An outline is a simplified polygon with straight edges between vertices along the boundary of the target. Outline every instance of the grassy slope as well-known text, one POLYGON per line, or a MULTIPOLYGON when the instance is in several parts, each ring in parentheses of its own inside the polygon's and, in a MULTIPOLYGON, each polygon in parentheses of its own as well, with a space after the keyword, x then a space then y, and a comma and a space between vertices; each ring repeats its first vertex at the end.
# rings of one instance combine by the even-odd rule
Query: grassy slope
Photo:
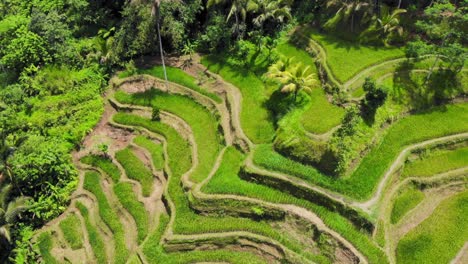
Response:
POLYGON ((405 165, 402 177, 427 177, 455 169, 463 167, 468 165, 468 147, 464 147, 454 150, 446 150, 436 151, 421 159, 416 160, 405 165))
POLYGON ((393 209, 392 210, 390 219, 392 224, 396 223, 409 211, 419 204, 424 198, 424 193, 417 189, 413 188, 407 188, 400 193, 399 193, 393 205, 393 209))
POLYGON ((294 241, 287 240, 276 230, 272 229, 270 225, 264 221, 256 221, 246 218, 201 216, 193 211, 189 206, 189 202, 187 197, 180 185, 180 178, 191 166, 190 149, 187 143, 172 127, 137 116, 122 113, 118 113, 114 117, 115 122, 128 125, 145 127, 151 131, 161 134, 166 137, 168 144, 168 151, 169 157, 176 157, 169 160, 169 165, 173 175, 169 183, 169 191, 171 198, 176 206, 176 217, 174 225, 174 233, 188 234, 210 232, 241 231, 248 231, 270 237, 283 243, 293 250, 300 251, 300 244, 294 241))
POLYGON ((141 243, 146 236, 148 231, 148 216, 146 210, 144 206, 137 198, 136 194, 134 193, 132 184, 128 183, 119 183, 114 185, 114 191, 120 202, 123 206, 132 216, 135 220, 138 234, 138 241, 141 243))
POLYGON ((319 43, 320 43, 327 53, 327 62, 333 73, 340 82, 345 82, 364 69, 374 64, 394 58, 403 57, 404 53, 403 49, 365 46, 355 43, 348 42, 332 36, 318 33, 315 29, 310 28, 306 30, 306 34, 319 43))
POLYGON ((128 148, 126 148, 116 152, 115 157, 125 170, 128 177, 137 181, 140 182, 142 189, 142 194, 147 197, 152 194, 153 184, 153 175, 150 169, 146 167, 144 163, 128 148))
MULTIPOLYGON (((182 70, 178 68, 167 66, 167 76, 169 81, 179 84, 198 92, 210 98, 219 103, 223 102, 220 97, 202 88, 197 84, 197 80, 192 76, 188 74, 182 70)), ((147 74, 164 80, 164 74, 162 66, 156 66, 146 69, 142 69, 137 71, 138 74, 147 74)), ((119 74, 119 78, 127 77, 131 75, 129 72, 123 72, 119 74)))
MULTIPOLYGON (((229 66, 227 56, 207 56, 202 59, 202 63, 210 70, 219 74, 227 81, 239 88, 243 96, 241 119, 242 125, 248 137, 255 143, 266 143, 270 142, 273 136, 274 132, 273 122, 268 110, 265 105, 267 103, 269 95, 276 89, 276 86, 271 87, 263 83, 259 73, 254 73, 254 71, 261 72, 267 70, 261 56, 255 60, 255 64, 249 69, 241 69, 229 66)), ((310 94, 311 100, 307 109, 302 116, 301 121, 305 129, 313 133, 323 133, 327 131, 340 123, 344 110, 328 102, 324 91, 317 85, 310 94)), ((294 61, 310 66, 312 73, 317 74, 317 70, 313 60, 308 53, 293 46, 283 39, 276 50, 282 57, 294 57, 294 61)))
POLYGON ((196 141, 198 146, 198 152, 199 164, 191 176, 191 179, 196 182, 203 180, 209 173, 221 148, 221 139, 217 133, 218 125, 218 121, 214 115, 205 108, 188 97, 177 95, 172 95, 154 90, 144 93, 131 95, 120 92, 116 92, 116 98, 119 102, 140 105, 156 105, 161 109, 173 113, 188 123, 192 129, 196 141))
POLYGON ((143 247, 143 251, 147 259, 150 263, 164 263, 173 264, 179 263, 183 264, 188 263, 213 261, 211 262, 224 262, 244 264, 244 263, 261 264, 266 264, 265 261, 256 255, 246 252, 237 252, 222 250, 209 250, 199 251, 181 252, 166 254, 159 243, 162 235, 169 221, 169 217, 162 213, 158 227, 154 232, 150 234, 148 239, 143 247))
MULTIPOLYGON (((252 197, 274 203, 293 204, 306 208, 317 214, 331 228, 342 234, 345 238, 350 240, 353 244, 371 260, 376 263, 385 263, 385 258, 381 251, 376 248, 369 237, 358 230, 346 219, 340 215, 332 212, 322 207, 304 200, 299 199, 275 189, 270 188, 266 186, 244 181, 238 177, 238 173, 240 169, 241 163, 244 158, 240 152, 233 148, 228 148, 226 152, 220 167, 212 179, 207 185, 203 187, 202 191, 208 193, 214 193, 233 194, 243 196, 252 197)), ((316 257, 315 261, 324 260, 316 257)))
POLYGON ((77 201, 76 205, 84 219, 85 224, 89 239, 89 242, 98 263, 107 263, 107 255, 106 255, 104 242, 97 229, 91 222, 90 220, 89 213, 88 209, 82 204, 78 202, 77 201))
MULTIPOLYGON (((305 129, 310 132, 319 134, 324 133, 341 123, 341 120, 344 114, 344 109, 330 103, 327 99, 325 92, 320 85, 319 79, 317 84, 309 94, 310 98, 310 102, 308 104, 307 109, 303 114, 301 118, 301 122, 305 129)), ((294 58, 294 60, 310 67, 310 68, 317 78, 317 69, 315 65, 314 60, 306 51, 297 48, 290 44, 285 40, 277 46, 278 53, 288 58, 294 58)))
POLYGON ((153 164, 157 170, 162 170, 164 166, 163 148, 162 144, 158 144, 144 136, 138 136, 134 138, 134 143, 146 149, 150 152, 152 158, 153 164))
POLYGON ((397 250, 397 262, 402 264, 409 263, 423 263, 427 264, 436 263, 449 263, 456 255, 463 246, 468 237, 468 191, 465 191, 443 201, 436 209, 431 216, 410 232, 399 242, 397 250))
POLYGON ((99 210, 99 214, 105 224, 109 227, 113 234, 115 243, 115 250, 114 263, 125 263, 128 257, 128 250, 125 244, 125 235, 123 227, 116 213, 112 208, 108 201, 106 196, 103 191, 100 182, 100 175, 95 172, 86 172, 83 186, 84 188, 94 194, 97 200, 99 210))
POLYGON ((387 133, 381 141, 381 143, 377 145, 365 156, 356 170, 349 177, 336 179, 322 174, 312 167, 295 162, 272 151, 271 145, 265 145, 259 146, 255 152, 254 163, 272 170, 282 171, 289 174, 294 175, 310 182, 361 200, 369 197, 386 170, 405 146, 433 138, 464 132, 468 130, 468 104, 458 104, 439 107, 434 109, 430 112, 409 116, 397 122, 389 128, 387 133))
POLYGON ((53 245, 52 236, 49 232, 44 232, 39 235, 37 242, 37 246, 38 244, 39 251, 44 262, 47 263, 54 264, 59 263, 53 256, 50 251, 51 251, 53 245))
POLYGON ((71 249, 75 250, 83 247, 83 238, 81 232, 81 224, 79 219, 75 214, 71 214, 66 218, 62 221, 60 222, 59 226, 61 229, 65 239, 69 244, 71 248, 71 249))
POLYGON ((120 178, 120 172, 117 166, 109 159, 101 156, 93 155, 90 155, 83 157, 80 161, 85 164, 87 164, 101 169, 108 175, 109 175, 114 182, 118 182, 120 178))
POLYGON ((246 69, 240 69, 237 67, 231 67, 226 62, 226 56, 213 56, 207 56, 202 58, 202 63, 211 71, 220 74, 224 80, 231 83, 240 89, 243 97, 242 100, 242 109, 240 118, 241 124, 247 136, 255 143, 260 143, 271 142, 274 136, 274 130, 275 130, 272 119, 268 111, 264 106, 268 99, 271 92, 265 86, 259 76, 246 69))

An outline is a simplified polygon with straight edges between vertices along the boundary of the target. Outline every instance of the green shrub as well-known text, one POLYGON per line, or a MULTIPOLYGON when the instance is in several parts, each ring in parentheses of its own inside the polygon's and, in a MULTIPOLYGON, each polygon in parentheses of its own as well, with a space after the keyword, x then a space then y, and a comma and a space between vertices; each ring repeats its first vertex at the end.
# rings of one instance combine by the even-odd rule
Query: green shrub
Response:
POLYGON ((157 106, 153 106, 152 109, 152 113, 151 117, 152 121, 159 121, 160 119, 160 110, 157 106))

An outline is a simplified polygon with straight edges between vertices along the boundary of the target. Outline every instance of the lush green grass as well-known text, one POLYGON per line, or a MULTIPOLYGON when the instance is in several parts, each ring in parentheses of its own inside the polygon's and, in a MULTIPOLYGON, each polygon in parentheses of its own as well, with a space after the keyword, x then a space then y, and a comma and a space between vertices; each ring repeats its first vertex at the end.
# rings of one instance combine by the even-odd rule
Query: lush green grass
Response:
POLYGON ((189 206, 188 197, 184 192, 180 185, 181 176, 191 167, 190 149, 187 143, 172 127, 158 122, 153 122, 147 119, 133 115, 122 113, 117 113, 114 117, 115 122, 127 125, 138 126, 144 127, 165 137, 168 143, 168 151, 169 157, 176 157, 169 159, 169 166, 172 172, 172 177, 169 182, 169 194, 176 207, 177 216, 174 223, 174 233, 187 234, 213 232, 240 231, 248 231, 270 237, 284 244, 284 245, 297 252, 301 252, 301 245, 296 241, 285 237, 278 231, 274 229, 265 221, 254 221, 247 218, 202 216, 194 212, 189 206))
POLYGON ((397 249, 397 262, 402 264, 409 263, 449 263, 457 254, 462 248, 468 237, 468 191, 465 191, 443 201, 436 209, 430 217, 425 220, 418 226, 409 232, 399 243, 397 249))
MULTIPOLYGON (((309 55, 306 51, 298 48, 288 42, 287 38, 283 37, 285 38, 282 38, 280 43, 277 45, 276 50, 279 54, 285 58, 293 58, 293 61, 301 63, 306 66, 308 66, 311 68, 309 70, 314 74, 316 78, 318 78, 317 73, 317 69, 314 62, 314 58, 309 55)), ((320 83, 318 82, 316 86, 316 87, 320 87, 320 83)))
POLYGON ((420 159, 407 163, 404 168, 402 175, 402 177, 427 177, 459 168, 464 167, 468 165, 468 147, 463 147, 453 150, 437 150, 425 156, 420 159))
POLYGON ((406 188, 400 193, 398 195, 394 202, 392 211, 391 216, 391 223, 394 224, 398 222, 406 213, 415 207, 423 200, 425 196, 423 192, 413 187, 408 187, 410 188, 406 188))
POLYGON ((358 167, 349 177, 343 178, 332 178, 322 174, 312 167, 301 164, 284 157, 273 151, 271 145, 261 145, 255 150, 254 161, 257 164, 268 169, 280 171, 299 177, 311 183, 320 185, 327 188, 357 199, 364 199, 370 196, 374 189, 386 170, 405 146, 433 138, 464 132, 468 130, 468 104, 457 104, 434 108, 432 111, 409 116, 398 121, 389 128, 387 133, 383 138, 362 160, 358 167))
MULTIPOLYGON (((182 70, 178 68, 168 66, 166 67, 167 73, 167 77, 169 81, 182 85, 193 90, 210 98, 219 103, 223 100, 218 96, 214 94, 209 92, 205 89, 199 86, 197 82, 196 78, 188 74, 182 70)), ((139 74, 147 74, 164 80, 164 74, 162 66, 156 66, 146 69, 141 69, 136 72, 139 74)), ((123 72, 119 74, 119 78, 125 78, 131 75, 127 72, 123 72)))
POLYGON ((83 247, 83 238, 81 232, 81 224, 79 219, 75 214, 71 214, 66 218, 62 221, 61 221, 59 225, 61 229, 65 239, 69 244, 73 250, 75 250, 83 247))
POLYGON ((279 54, 287 58, 294 58, 294 61, 302 63, 302 64, 310 67, 311 72, 315 74, 315 78, 317 78, 317 84, 312 88, 312 92, 308 93, 310 97, 310 101, 308 104, 307 110, 302 114, 301 122, 306 130, 310 132, 319 134, 324 133, 341 123, 341 120, 344 114, 344 109, 341 108, 330 103, 327 99, 325 91, 322 88, 318 79, 316 66, 313 59, 307 52, 292 45, 285 39, 275 48, 279 54))
POLYGON ((237 263, 241 264, 248 263, 266 263, 257 256, 246 252, 237 252, 221 250, 192 251, 190 252, 166 253, 159 243, 166 227, 169 221, 169 216, 162 214, 159 223, 158 227, 154 232, 150 234, 143 247, 143 252, 150 263, 188 263, 212 261, 227 261, 230 263, 237 263))
POLYGON ((116 165, 109 159, 102 156, 93 155, 90 155, 83 157, 80 161, 85 164, 100 168, 101 169, 108 175, 109 175, 114 182, 118 182, 120 178, 120 171, 116 165))
POLYGON ((312 133, 320 134, 324 133, 337 126, 341 124, 341 121, 344 115, 345 111, 344 109, 329 102, 323 89, 319 88, 315 88, 309 93, 311 100, 310 104, 307 110, 302 114, 301 122, 306 130, 312 133))
POLYGON ((52 235, 48 232, 44 232, 39 235, 37 243, 38 245, 39 251, 44 262, 45 263, 52 264, 59 263, 53 256, 51 253, 51 250, 53 246, 52 235))
MULTIPOLYGON (((385 81, 389 80, 393 80, 393 75, 387 75, 396 71, 406 71, 410 69, 405 69, 403 65, 407 61, 399 61, 401 62, 388 63, 375 68, 354 82, 349 86, 349 90, 352 91, 352 95, 355 97, 359 97, 365 94, 363 89, 361 88, 364 83, 366 78, 370 77, 377 81, 377 84, 381 84, 389 88, 393 88, 393 81, 391 86, 385 81)), ((431 67, 435 59, 433 57, 429 57, 413 63, 413 69, 427 69, 431 67)))
POLYGON ((143 252, 150 263, 190 263, 202 261, 202 262, 211 261, 229 261, 229 263, 237 263, 241 264, 248 263, 267 263, 257 256, 247 252, 237 252, 221 250, 192 251, 190 252, 166 253, 159 244, 160 240, 169 221, 169 216, 162 214, 159 223, 158 227, 154 232, 150 234, 143 247, 143 252))
POLYGON ((163 144, 158 144, 146 137, 142 136, 138 136, 134 138, 134 143, 146 149, 150 152, 152 159, 153 164, 156 169, 161 170, 164 168, 163 144))
POLYGON ((143 252, 150 263, 157 263, 160 259, 161 252, 160 247, 160 242, 162 235, 163 235, 168 223, 169 223, 169 216, 166 214, 161 214, 160 216, 158 225, 156 229, 150 234, 149 235, 143 246, 143 252))
POLYGON ((241 124, 247 136, 255 143, 262 143, 271 142, 273 139, 275 130, 271 115, 265 105, 269 98, 272 91, 268 89, 260 78, 262 75, 255 74, 247 69, 243 68, 235 67, 230 66, 227 62, 227 55, 213 56, 207 56, 202 58, 202 63, 211 71, 217 73, 226 81, 231 83, 237 87, 242 94, 242 109, 240 118, 241 124))
POLYGON ((141 183, 142 191, 143 196, 147 196, 151 195, 153 188, 153 175, 150 169, 146 167, 144 163, 134 154, 130 148, 125 148, 115 153, 115 157, 125 170, 128 177, 137 181, 141 183))
POLYGON ((103 239, 100 235, 95 226, 91 223, 88 209, 82 204, 78 202, 76 202, 76 206, 79 210, 84 219, 85 224, 88 235, 89 241, 90 244, 95 256, 98 263, 107 263, 107 258, 105 249, 105 245, 103 239))
POLYGON ((348 80, 361 71, 370 66, 384 61, 404 56, 404 50, 397 48, 391 48, 367 46, 353 42, 348 42, 332 36, 319 33, 314 28, 307 28, 304 32, 314 40, 318 42, 325 50, 327 54, 327 62, 334 75, 339 81, 343 83, 348 80))
POLYGON ((186 252, 174 253, 167 255, 162 255, 160 259, 161 261, 160 263, 174 264, 197 263, 204 262, 223 263, 225 262, 235 264, 243 264, 247 263, 252 264, 267 264, 266 260, 265 260, 254 254, 249 252, 239 252, 224 250, 210 250, 208 251, 196 251, 186 252))
POLYGON ((141 105, 156 105, 161 109, 173 113, 188 123, 192 129, 194 137, 197 143, 199 164, 191 176, 191 179, 196 182, 202 181, 210 172, 218 154, 222 146, 222 140, 218 133, 218 121, 213 113, 210 113, 206 108, 187 97, 178 95, 173 95, 161 92, 157 90, 151 90, 145 93, 129 95, 122 92, 116 93, 116 99, 123 103, 141 105))
POLYGON ((116 213, 112 208, 108 201, 106 196, 101 187, 100 182, 100 175, 95 172, 86 172, 83 187, 95 195, 98 205, 99 210, 99 214, 105 224, 109 227, 113 234, 115 245, 114 263, 125 263, 128 257, 129 253, 125 243, 125 233, 122 225, 116 213))
MULTIPOLYGON (((266 186, 244 181, 238 175, 244 157, 240 152, 231 147, 227 149, 220 167, 209 183, 201 189, 207 193, 214 193, 231 194, 250 197, 259 199, 274 203, 293 204, 306 208, 317 214, 329 227, 337 231, 356 246, 359 250, 367 256, 372 263, 386 263, 385 257, 381 251, 375 246, 369 237, 358 230, 345 218, 337 213, 331 212, 325 208, 309 202, 305 200, 299 199, 278 190, 270 188, 266 186)), ((327 262, 320 256, 314 256, 313 259, 317 262, 327 262)))
POLYGON ((135 220, 138 234, 138 241, 141 243, 146 236, 148 231, 148 216, 145 208, 142 203, 138 201, 137 197, 133 190, 133 185, 129 183, 122 183, 114 184, 114 191, 120 202, 123 206, 132 216, 135 220))

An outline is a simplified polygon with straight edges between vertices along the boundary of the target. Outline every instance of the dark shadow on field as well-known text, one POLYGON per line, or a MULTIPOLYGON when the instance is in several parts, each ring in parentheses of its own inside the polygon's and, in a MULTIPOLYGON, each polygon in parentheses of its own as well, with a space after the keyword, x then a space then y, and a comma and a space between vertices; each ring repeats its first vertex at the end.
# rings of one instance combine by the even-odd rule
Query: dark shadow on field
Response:
POLYGON ((307 99, 307 95, 303 92, 299 93, 296 99, 294 99, 294 94, 284 93, 280 91, 279 86, 271 95, 262 105, 262 107, 266 108, 270 114, 269 119, 275 126, 277 129, 277 122, 281 120, 281 118, 289 112, 296 108, 302 107, 310 101, 307 99))
POLYGON ((415 71, 413 62, 404 61, 398 65, 398 66, 395 70, 393 81, 394 84, 393 91, 395 99, 400 103, 409 105, 412 110, 419 111, 424 110, 435 106, 439 106, 445 104, 452 98, 463 93, 463 87, 456 73, 450 70, 442 68, 433 71, 429 77, 429 70, 421 70, 415 71))
MULTIPOLYGON (((360 50, 364 47, 375 50, 390 49, 384 46, 379 42, 367 44, 360 43, 359 33, 359 29, 353 33, 344 31, 342 32, 339 31, 335 32, 329 32, 319 28, 316 28, 310 25, 307 26, 299 27, 293 32, 291 36, 297 39, 300 35, 309 37, 313 39, 314 38, 310 35, 314 33, 322 36, 324 42, 331 43, 332 46, 336 48, 343 48, 348 51, 353 50, 360 50)), ((315 39, 319 44, 323 45, 320 40, 315 39)))

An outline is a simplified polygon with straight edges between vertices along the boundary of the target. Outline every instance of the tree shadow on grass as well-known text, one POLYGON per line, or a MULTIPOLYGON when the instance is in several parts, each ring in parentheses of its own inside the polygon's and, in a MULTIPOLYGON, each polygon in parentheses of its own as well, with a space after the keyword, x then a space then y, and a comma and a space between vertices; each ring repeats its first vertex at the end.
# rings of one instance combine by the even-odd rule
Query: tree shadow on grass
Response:
POLYGON ((267 100, 263 102, 262 107, 268 110, 269 116, 269 121, 275 125, 275 130, 277 127, 277 122, 281 120, 287 113, 297 108, 301 108, 311 100, 307 98, 306 93, 302 92, 299 93, 296 99, 295 99, 293 94, 281 92, 278 87, 271 95, 267 100))
POLYGON ((452 98, 464 92, 461 83, 455 72, 442 68, 435 71, 431 74, 430 78, 426 81, 429 71, 420 70, 417 72, 414 71, 414 65, 412 62, 404 61, 396 67, 393 81, 394 85, 393 90, 393 94, 398 103, 407 105, 416 111, 420 111, 445 104, 452 98))

